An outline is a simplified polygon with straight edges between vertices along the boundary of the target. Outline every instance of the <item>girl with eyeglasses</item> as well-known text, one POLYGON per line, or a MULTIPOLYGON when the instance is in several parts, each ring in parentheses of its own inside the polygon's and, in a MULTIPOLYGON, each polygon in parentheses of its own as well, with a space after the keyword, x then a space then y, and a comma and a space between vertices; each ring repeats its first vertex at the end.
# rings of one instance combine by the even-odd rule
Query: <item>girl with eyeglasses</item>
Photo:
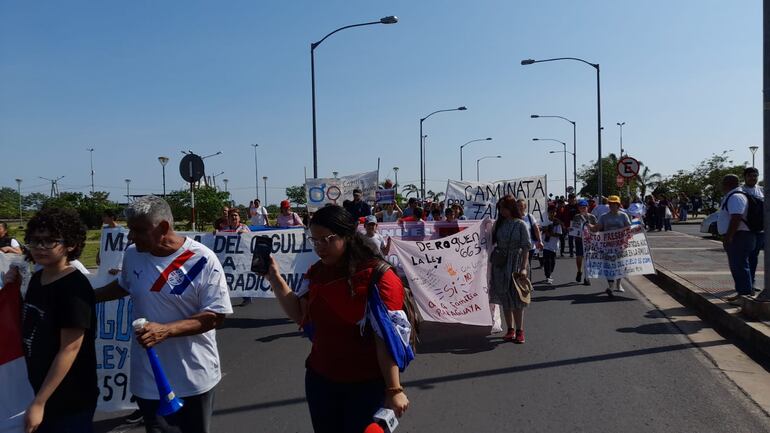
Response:
POLYGON ((99 391, 97 385, 95 345, 96 318, 94 292, 87 278, 69 263, 79 257, 85 245, 86 231, 75 211, 70 209, 50 208, 38 212, 28 223, 25 241, 29 250, 26 257, 43 268, 33 274, 24 301, 22 315, 22 332, 29 380, 35 393, 35 398, 27 408, 25 417, 26 431, 35 431, 39 433, 69 431, 92 432, 92 421, 99 391))
MULTIPOLYGON (((349 212, 338 206, 326 206, 315 213, 310 223, 310 239, 320 260, 309 269, 299 290, 295 293, 281 276, 277 263, 272 259, 267 278, 286 315, 307 330, 312 323, 312 348, 306 363, 305 389, 314 432, 361 433, 371 421, 374 414, 381 407, 393 409, 399 417, 408 407, 409 401, 400 383, 399 368, 382 339, 369 327, 362 328, 359 323, 365 315, 370 281, 377 265, 382 262, 379 254, 356 228, 349 212)), ((404 290, 401 280, 391 268, 382 273, 378 283, 379 294, 388 311, 403 310, 404 290)))

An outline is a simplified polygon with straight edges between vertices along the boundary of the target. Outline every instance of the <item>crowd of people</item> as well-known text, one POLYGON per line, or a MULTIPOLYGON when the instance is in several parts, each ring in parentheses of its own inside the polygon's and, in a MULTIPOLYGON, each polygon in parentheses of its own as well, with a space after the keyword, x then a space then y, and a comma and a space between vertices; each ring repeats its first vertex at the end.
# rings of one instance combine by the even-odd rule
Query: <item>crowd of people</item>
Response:
MULTIPOLYGON (((95 360, 96 303, 127 296, 133 300, 132 319, 149 317, 150 321, 136 331, 131 356, 131 388, 148 432, 209 432, 216 387, 222 376, 215 329, 233 312, 224 272, 215 254, 202 244, 176 233, 170 207, 161 197, 148 196, 137 199, 124 211, 132 245, 126 251, 115 281, 94 290, 75 264, 85 244, 85 230, 74 210, 48 208, 37 213, 27 224, 24 253, 38 267, 25 294, 22 315, 23 344, 28 373, 35 396, 26 411, 25 423, 27 432, 91 431, 98 393, 95 360), (184 407, 173 415, 158 416, 159 397, 150 363, 141 351, 152 346, 165 362, 165 369, 177 395, 184 398, 184 407)), ((387 264, 391 241, 378 233, 379 223, 432 221, 449 223, 464 219, 462 206, 409 199, 403 210, 395 203, 369 205, 358 190, 342 206, 326 205, 304 222, 285 199, 274 224, 279 227, 308 227, 309 241, 320 259, 307 272, 299 290, 292 290, 281 275, 277 262, 271 259, 266 277, 285 314, 313 341, 306 364, 305 391, 315 432, 361 432, 379 408, 388 407, 400 417, 410 406, 399 376, 413 355, 408 347, 393 347, 383 335, 391 325, 363 326, 376 303, 403 327, 409 328, 408 283, 387 264)), ((664 195, 623 201, 617 195, 587 200, 573 195, 550 198, 542 221, 528 211, 526 202, 509 195, 497 201, 497 217, 492 231, 493 246, 490 256, 489 303, 499 306, 507 328, 502 340, 525 344, 524 312, 530 301, 532 261, 540 261, 545 277, 543 283, 552 286, 558 257, 575 257, 575 283, 589 284, 584 271, 583 230, 604 231, 631 227, 634 219, 649 230, 669 229, 670 216, 684 218, 701 210, 696 199, 680 195, 675 203, 664 195)), ((744 174, 744 186, 735 175, 725 176, 721 185, 725 194, 718 222, 739 296, 753 294, 758 253, 764 248, 764 237, 756 231, 752 216, 763 193, 756 184, 758 172, 750 167, 744 174)), ((216 231, 243 233, 250 231, 236 208, 226 208, 214 225, 216 231)), ((270 216, 257 198, 249 206, 249 223, 258 226, 270 226, 270 216)), ((7 227, 0 222, 0 252, 22 253, 22 245, 7 235, 7 227)), ((607 280, 607 295, 625 291, 618 280, 607 280)), ((19 278, 18 273, 6 273, 6 286, 19 278)), ((115 214, 104 215, 107 226, 115 226, 115 214)))

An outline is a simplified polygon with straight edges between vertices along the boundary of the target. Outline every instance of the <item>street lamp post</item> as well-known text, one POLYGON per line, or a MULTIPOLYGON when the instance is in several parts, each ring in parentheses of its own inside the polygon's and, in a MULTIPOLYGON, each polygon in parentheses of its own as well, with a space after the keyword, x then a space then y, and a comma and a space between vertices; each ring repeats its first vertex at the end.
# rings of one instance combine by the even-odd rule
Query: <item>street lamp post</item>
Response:
POLYGON ((316 118, 316 103, 315 80, 314 51, 320 44, 330 36, 342 30, 350 28, 378 24, 394 24, 398 22, 398 18, 395 16, 386 16, 377 21, 355 24, 341 27, 329 33, 317 42, 311 43, 310 47, 311 63, 311 82, 312 104, 312 124, 313 146, 313 168, 314 178, 318 178, 317 149, 316 118))
POLYGON ((17 188, 19 199, 19 213, 20 227, 23 223, 22 202, 21 187, 22 179, 20 178, 16 178, 15 180, 17 184, 17 188))
POLYGON ((227 194, 228 190, 228 185, 229 179, 225 178, 223 180, 224 186, 224 190, 227 194))
POLYGON ((425 161, 424 139, 423 132, 423 122, 433 115, 439 113, 443 112, 460 111, 464 111, 468 109, 464 106, 460 106, 460 107, 452 109, 444 109, 435 111, 420 119, 419 126, 420 124, 420 188, 421 198, 425 199, 425 187, 426 169, 424 161, 425 161))
POLYGON ((267 182, 268 178, 267 176, 263 176, 264 188, 264 195, 265 205, 269 204, 268 203, 267 186, 267 182))
POLYGON ((533 118, 557 118, 562 119, 572 124, 573 130, 573 150, 572 154, 573 158, 573 186, 577 192, 576 167, 576 122, 569 119, 561 116, 549 115, 536 115, 534 114, 529 117, 533 118))
POLYGON ((755 167, 755 154, 757 151, 759 147, 757 146, 750 146, 749 149, 751 151, 752 157, 752 167, 755 167))
POLYGON ((169 162, 169 158, 164 156, 159 156, 158 160, 162 167, 162 177, 163 195, 164 199, 166 196, 166 186, 165 167, 168 162, 169 162))
POLYGON ((591 63, 582 59, 571 57, 565 57, 561 58, 556 58, 540 60, 528 59, 521 61, 521 65, 530 65, 536 63, 549 62, 553 61, 568 60, 579 61, 595 68, 596 72, 597 104, 597 148, 598 156, 597 161, 598 183, 598 195, 601 199, 603 186, 602 163, 601 118, 600 76, 600 65, 597 63, 591 63))
POLYGON ((567 157, 566 143, 559 140, 547 138, 533 138, 532 141, 552 141, 560 143, 563 145, 564 159, 564 184, 565 198, 567 195, 567 166, 566 155, 567 157))
POLYGON ((221 172, 214 175, 212 175, 212 180, 213 186, 216 190, 217 189, 216 178, 217 177, 224 174, 226 172, 222 171, 221 172))
POLYGON ((624 152, 623 143, 623 126, 624 126, 626 122, 617 122, 616 125, 619 126, 620 134, 620 153, 619 158, 623 156, 624 152))
POLYGON ((492 140, 491 136, 486 138, 478 139, 471 140, 460 146, 460 179, 462 182, 463 178, 463 148, 468 145, 474 142, 484 141, 488 141, 492 140))
POLYGON ((88 148, 87 151, 89 151, 90 155, 90 167, 91 187, 91 194, 93 198, 95 188, 94 187, 94 177, 93 158, 93 154, 94 148, 88 148))
POLYGON ((127 205, 130 201, 130 185, 131 179, 126 178, 125 180, 127 191, 126 198, 127 196, 127 205))
POLYGON ((256 195, 256 199, 259 199, 259 187, 258 183, 259 179, 258 172, 257 148, 260 145, 256 144, 251 144, 251 145, 254 149, 255 172, 255 183, 256 195))
POLYGON ((495 156, 487 156, 477 159, 477 182, 480 181, 480 175, 479 164, 481 160, 493 158, 501 158, 501 155, 497 155, 495 156))
POLYGON ((393 168, 395 175, 394 195, 394 201, 396 196, 398 195, 398 184, 399 186, 398 179, 398 175, 399 167, 393 167, 393 168))

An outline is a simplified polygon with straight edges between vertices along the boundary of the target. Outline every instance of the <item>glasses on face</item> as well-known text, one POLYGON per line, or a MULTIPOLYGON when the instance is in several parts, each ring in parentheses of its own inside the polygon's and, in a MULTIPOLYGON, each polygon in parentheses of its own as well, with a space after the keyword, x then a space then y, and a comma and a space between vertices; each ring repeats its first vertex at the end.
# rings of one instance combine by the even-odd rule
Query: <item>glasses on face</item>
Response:
POLYGON ((323 246, 324 246, 328 245, 331 241, 333 239, 339 235, 333 234, 326 236, 320 238, 308 237, 308 239, 314 247, 323 246))
POLYGON ((27 241, 27 245, 29 248, 44 249, 50 250, 63 243, 65 241, 61 239, 40 239, 34 238, 27 241))

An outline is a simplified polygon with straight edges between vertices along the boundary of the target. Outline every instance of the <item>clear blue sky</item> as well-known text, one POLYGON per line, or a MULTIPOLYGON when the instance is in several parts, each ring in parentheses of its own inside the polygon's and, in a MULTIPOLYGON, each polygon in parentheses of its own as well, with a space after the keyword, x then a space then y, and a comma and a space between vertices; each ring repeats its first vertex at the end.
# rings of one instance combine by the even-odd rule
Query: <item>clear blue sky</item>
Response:
POLYGON ((209 175, 224 171, 235 200, 243 204, 255 195, 253 143, 259 143, 259 177, 268 176, 268 199, 273 204, 283 197, 284 187, 303 183, 303 167, 312 175, 309 43, 340 26, 397 14, 400 23, 351 29, 335 34, 316 50, 319 170, 322 177, 373 170, 381 157, 381 179, 392 175, 392 166, 400 166, 399 183, 418 183, 418 118, 438 109, 467 105, 469 111, 438 114, 425 122, 429 189, 444 191, 447 178, 459 178, 459 146, 470 139, 491 136, 494 141, 475 143, 465 148, 465 177, 474 179, 476 158, 500 154, 503 159, 482 161, 482 179, 492 180, 547 173, 551 192, 563 190, 562 157, 546 153, 561 148, 558 143, 532 143, 532 136, 571 141, 571 125, 556 119, 529 119, 530 113, 563 115, 578 121, 578 166, 596 158, 595 70, 573 61, 520 66, 520 59, 574 56, 601 63, 605 152, 619 152, 617 122, 625 121, 624 144, 629 153, 665 175, 693 165, 713 153, 731 149, 736 162, 750 160, 749 145, 761 145, 761 2, 757 1, 510 1, 242 1, 4 1, 0 2, 0 147, 3 152, 0 185, 16 188, 14 178, 23 177, 22 192, 48 192, 49 185, 38 177, 63 177, 61 191, 90 190, 88 148, 93 146, 97 189, 109 191, 113 200, 125 192, 124 178, 132 178, 131 193, 161 192, 160 154, 172 157, 167 170, 167 189, 184 187, 177 168, 183 149, 205 155, 221 150, 224 154, 207 160, 209 175))

